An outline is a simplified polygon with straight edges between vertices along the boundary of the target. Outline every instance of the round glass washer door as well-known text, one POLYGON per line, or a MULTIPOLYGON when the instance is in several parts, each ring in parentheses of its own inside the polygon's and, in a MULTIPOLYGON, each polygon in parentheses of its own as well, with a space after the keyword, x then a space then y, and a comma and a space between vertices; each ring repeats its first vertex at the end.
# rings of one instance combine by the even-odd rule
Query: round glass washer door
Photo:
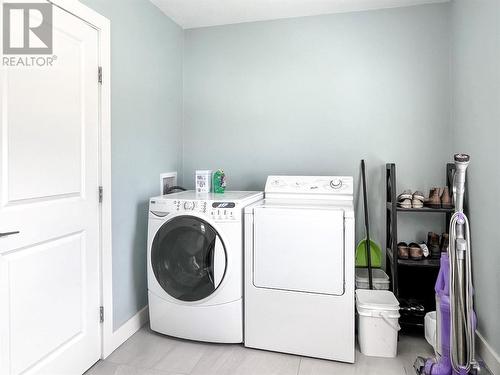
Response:
POLYGON ((202 219, 192 216, 178 216, 163 224, 154 237, 151 252, 152 268, 157 281, 164 290, 173 298, 183 301, 199 301, 211 295, 221 283, 226 271, 227 258, 225 246, 216 230, 208 223, 202 219))

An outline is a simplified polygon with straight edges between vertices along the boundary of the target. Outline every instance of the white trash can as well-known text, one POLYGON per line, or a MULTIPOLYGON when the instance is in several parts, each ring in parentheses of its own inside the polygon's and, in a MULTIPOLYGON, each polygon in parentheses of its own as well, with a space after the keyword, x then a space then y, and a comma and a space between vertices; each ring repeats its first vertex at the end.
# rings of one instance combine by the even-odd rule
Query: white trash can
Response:
POLYGON ((398 331, 400 330, 399 321, 399 303, 392 292, 383 290, 372 290, 358 289, 356 292, 356 304, 358 315, 358 340, 361 352, 365 355, 369 356, 384 357, 396 357, 397 353, 398 331))

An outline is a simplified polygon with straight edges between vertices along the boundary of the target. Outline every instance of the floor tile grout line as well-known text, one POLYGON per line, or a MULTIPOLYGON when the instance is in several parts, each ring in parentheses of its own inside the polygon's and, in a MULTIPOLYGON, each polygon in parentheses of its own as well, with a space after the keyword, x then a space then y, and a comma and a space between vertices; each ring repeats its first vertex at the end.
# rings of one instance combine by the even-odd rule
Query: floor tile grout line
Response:
POLYGON ((299 362, 297 370, 297 375, 301 374, 300 373, 302 360, 304 358, 300 357, 299 358, 299 362))
POLYGON ((200 362, 203 358, 203 353, 204 355, 206 351, 204 348, 202 355, 200 355, 198 359, 194 364, 191 369, 188 373, 188 375, 193 373, 193 372, 197 367, 200 362))
MULTIPOLYGON (((147 370, 164 371, 165 373, 165 370, 154 367, 156 366, 170 353, 174 350, 175 346, 173 346, 169 348, 168 349, 159 360, 155 361, 151 366, 143 366, 135 364, 128 363, 124 363, 116 362, 107 358, 104 361, 114 364, 118 366, 125 366, 132 367, 138 369, 147 370)), ((189 373, 185 373, 179 372, 179 375, 189 375, 189 373)))
POLYGON ((159 369, 154 367, 156 366, 167 356, 172 352, 173 352, 176 346, 174 345, 168 348, 168 349, 160 359, 154 363, 151 367, 151 369, 156 370, 161 370, 159 369))
POLYGON ((114 364, 117 365, 117 370, 119 367, 132 368, 136 370, 144 370, 153 371, 155 372, 162 373, 165 375, 175 374, 176 375, 189 375, 189 373, 182 372, 176 371, 173 372, 169 370, 158 369, 152 368, 143 367, 135 365, 118 364, 114 364))

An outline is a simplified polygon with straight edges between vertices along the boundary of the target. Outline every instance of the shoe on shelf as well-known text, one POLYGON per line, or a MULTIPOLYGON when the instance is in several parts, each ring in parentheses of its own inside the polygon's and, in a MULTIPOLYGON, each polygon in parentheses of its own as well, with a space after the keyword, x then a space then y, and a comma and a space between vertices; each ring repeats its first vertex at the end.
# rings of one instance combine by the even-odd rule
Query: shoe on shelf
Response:
POLYGON ((409 303, 407 299, 400 298, 399 300, 400 306, 400 311, 410 311, 410 307, 409 303))
POLYGON ((449 246, 449 237, 448 233, 443 233, 441 236, 440 244, 440 248, 441 252, 448 252, 449 246))
POLYGON ((415 191, 412 196, 413 199, 416 199, 421 201, 424 202, 425 198, 424 194, 423 193, 419 191, 415 191))
POLYGON ((413 199, 412 202, 412 208, 422 208, 424 207, 424 203, 422 201, 413 199))
POLYGON ((441 204, 442 208, 450 209, 453 208, 453 204, 451 195, 450 194, 449 189, 448 187, 444 187, 440 198, 441 200, 441 204))
POLYGON ((409 302, 410 309, 411 311, 420 312, 422 313, 425 312, 425 308, 423 305, 423 304, 416 300, 412 299, 410 299, 409 302))
POLYGON ((401 259, 409 259, 409 251, 410 251, 408 246, 405 242, 401 242, 397 244, 398 252, 398 257, 401 259))
POLYGON ((421 247, 423 253, 423 257, 426 258, 428 258, 430 256, 430 252, 428 247, 427 246, 425 242, 423 242, 418 245, 421 247))
POLYGON ((397 198, 398 202, 401 202, 407 199, 409 199, 411 200, 413 195, 411 191, 412 190, 406 189, 400 194, 399 194, 397 198))
POLYGON ((424 198, 424 206, 426 207, 430 207, 429 202, 430 204, 430 197, 432 197, 435 193, 435 189, 437 188, 431 188, 429 192, 429 196, 424 198))
POLYGON ((441 254, 440 242, 440 238, 439 235, 433 232, 428 232, 427 245, 428 248, 430 252, 430 257, 434 259, 439 259, 441 254))
POLYGON ((412 196, 412 207, 415 208, 423 208, 424 204, 425 197, 424 196, 420 191, 415 191, 412 196))
POLYGON ((415 260, 419 260, 423 259, 423 251, 419 244, 415 243, 410 243, 409 247, 410 253, 410 259, 415 260))
POLYGON ((426 202, 426 206, 432 208, 441 208, 441 189, 439 188, 432 188, 430 191, 428 200, 426 202))
POLYGON ((398 204, 397 202, 398 207, 406 208, 410 208, 412 207, 412 203, 411 198, 412 200, 412 194, 411 190, 407 190, 409 189, 405 190, 400 194, 399 194, 397 198, 398 204))
POLYGON ((405 208, 407 209, 412 208, 412 200, 410 199, 405 199, 397 203, 398 207, 405 208))

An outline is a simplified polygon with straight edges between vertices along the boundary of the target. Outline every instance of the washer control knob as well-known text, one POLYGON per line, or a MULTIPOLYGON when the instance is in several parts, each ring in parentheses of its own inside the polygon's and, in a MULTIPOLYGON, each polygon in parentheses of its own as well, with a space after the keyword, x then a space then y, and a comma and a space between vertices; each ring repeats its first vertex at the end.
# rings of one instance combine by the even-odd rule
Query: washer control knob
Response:
POLYGON ((331 188, 336 189, 338 189, 342 187, 342 180, 338 178, 336 178, 332 180, 331 179, 330 184, 331 188))
POLYGON ((185 210, 194 210, 195 206, 195 203, 191 201, 186 201, 183 206, 185 210))

